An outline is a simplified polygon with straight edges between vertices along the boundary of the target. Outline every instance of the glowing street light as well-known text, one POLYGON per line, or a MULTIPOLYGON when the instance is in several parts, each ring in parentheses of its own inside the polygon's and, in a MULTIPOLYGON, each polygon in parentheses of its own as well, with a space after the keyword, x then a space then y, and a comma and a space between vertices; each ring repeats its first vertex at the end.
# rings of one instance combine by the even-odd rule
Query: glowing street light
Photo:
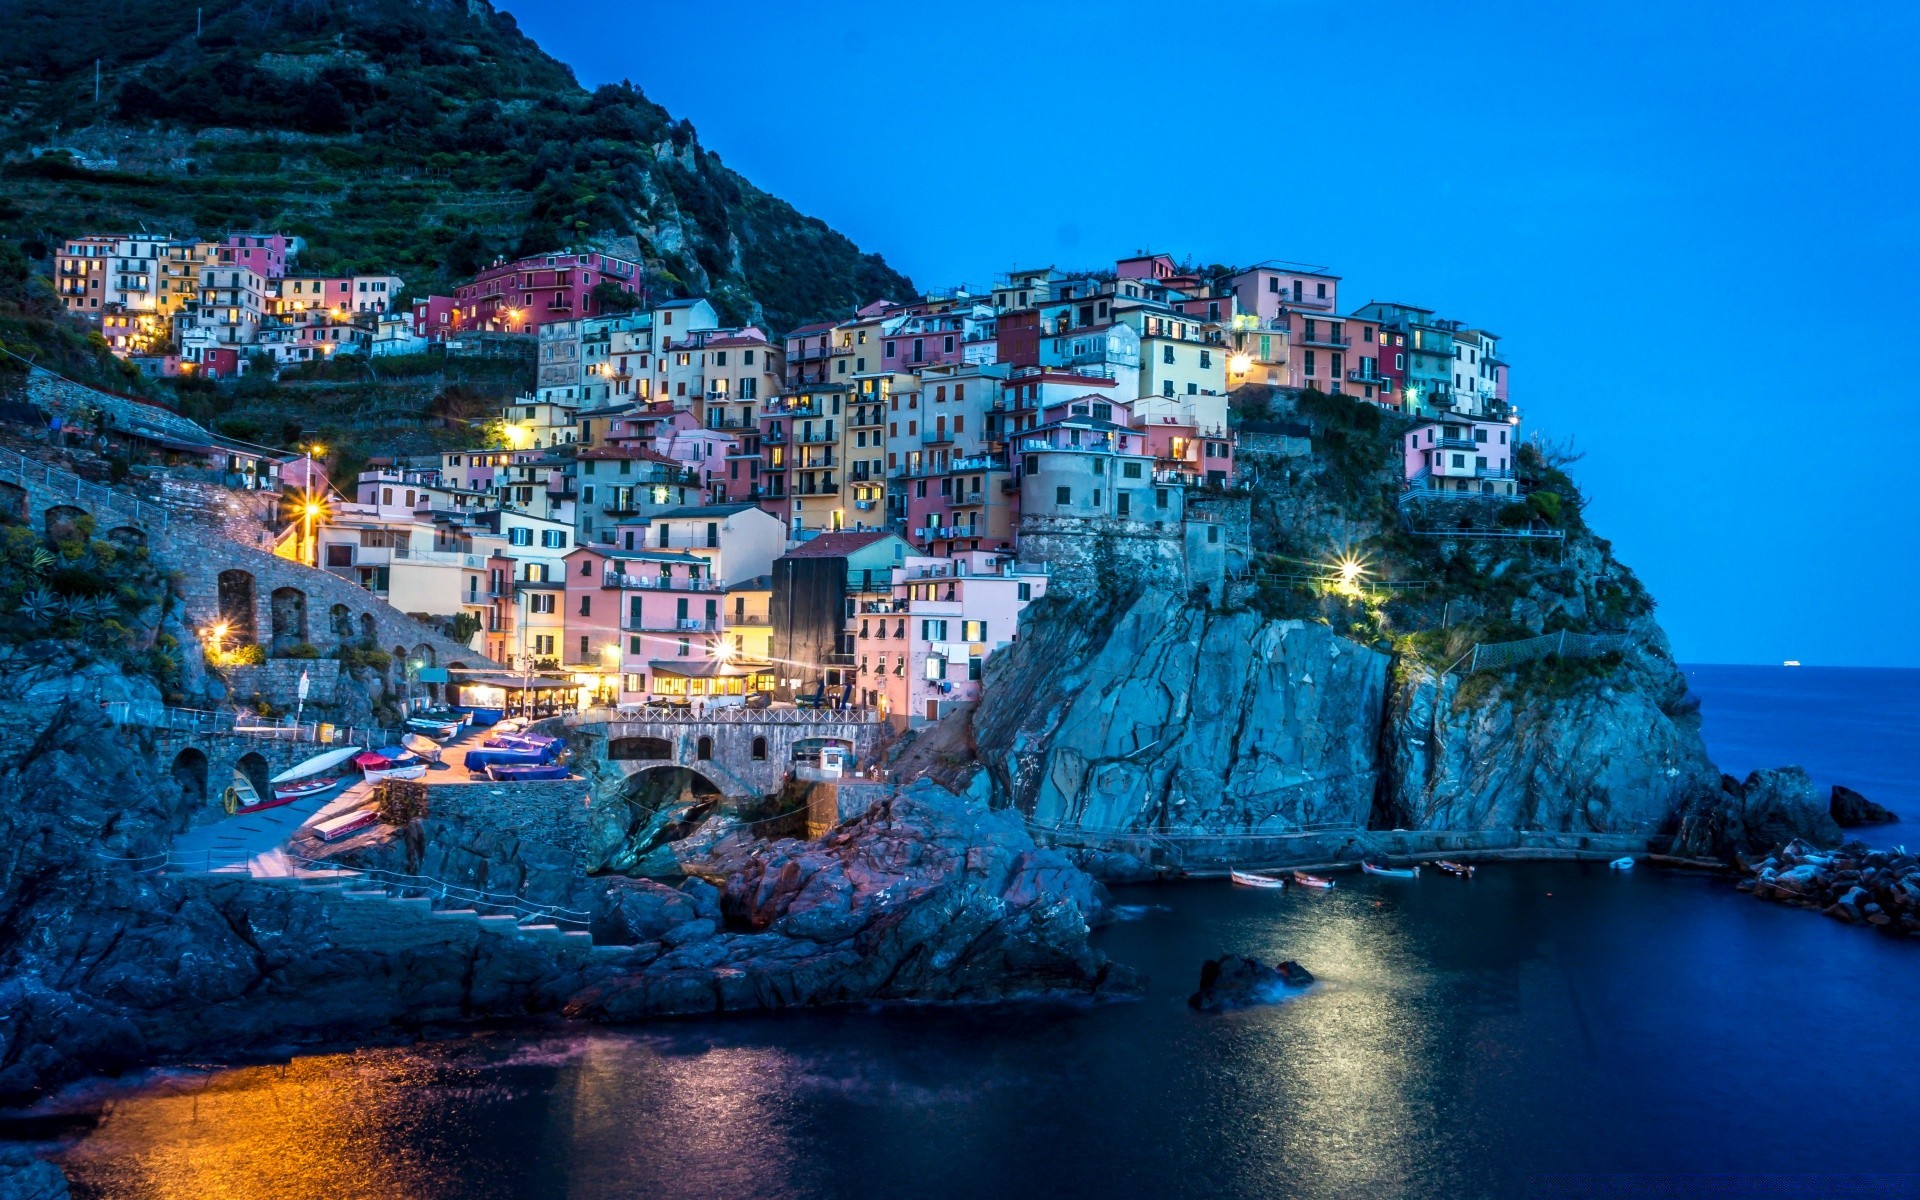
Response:
POLYGON ((1252 363, 1251 355, 1242 353, 1232 355, 1229 359, 1229 369, 1232 374, 1243 375, 1250 369, 1252 363))

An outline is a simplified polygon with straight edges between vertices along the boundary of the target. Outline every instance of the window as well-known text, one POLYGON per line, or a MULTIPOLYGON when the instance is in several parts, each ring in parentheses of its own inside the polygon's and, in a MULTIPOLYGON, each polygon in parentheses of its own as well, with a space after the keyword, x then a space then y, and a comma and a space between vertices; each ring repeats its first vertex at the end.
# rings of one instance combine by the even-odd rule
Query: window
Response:
POLYGON ((567 536, 565 530, 543 530, 542 535, 542 546, 550 548, 564 548, 567 543, 567 536))
POLYGON ((709 522, 706 526, 706 545, 710 548, 717 548, 719 544, 718 532, 719 526, 717 522, 709 522))
POLYGON ((532 529, 525 527, 512 527, 509 531, 509 544, 516 546, 528 546, 532 544, 532 529))
POLYGON ((1175 361, 1175 356, 1174 347, 1170 345, 1163 346, 1162 358, 1163 364, 1173 364, 1175 361))
POLYGON ((750 756, 754 761, 766 761, 768 754, 767 739, 763 736, 754 737, 751 745, 750 756))
POLYGON ((550 593, 531 593, 529 597, 529 611, 536 614, 552 614, 555 610, 555 596, 550 593))
POLYGON ((1023 582, 1017 584, 1017 599, 1021 601, 1029 601, 1031 598, 1031 584, 1023 582))
POLYGON ((710 736, 702 735, 696 741, 696 758, 702 761, 712 760, 712 740, 710 736))
POLYGON ((677 641, 677 656, 682 657, 690 657, 690 639, 686 637, 680 637, 677 641))
POLYGON ((584 616, 591 616, 591 602, 592 598, 590 594, 583 594, 580 598, 579 611, 579 615, 584 616))
POLYGON ((1056 503, 1063 506, 1071 504, 1071 488, 1067 486, 1061 486, 1056 488, 1056 503))
POLYGON ((948 621, 941 619, 923 619, 921 637, 923 641, 934 642, 946 642, 948 634, 948 621))
POLYGON ((591 657, 590 652, 590 642, 589 635, 582 634, 579 639, 579 661, 584 662, 589 661, 591 657))
POLYGON ((1203 368, 1210 368, 1210 351, 1203 349, 1199 351, 1200 365, 1203 368))

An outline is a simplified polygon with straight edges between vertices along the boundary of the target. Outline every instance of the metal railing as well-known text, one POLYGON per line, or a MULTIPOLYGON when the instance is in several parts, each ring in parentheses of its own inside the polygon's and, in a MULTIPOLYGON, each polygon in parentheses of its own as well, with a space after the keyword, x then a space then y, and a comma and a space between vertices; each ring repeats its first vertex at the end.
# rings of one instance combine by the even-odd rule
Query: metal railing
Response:
POLYGON ((343 864, 336 860, 317 860, 289 853, 287 859, 311 870, 322 870, 376 884, 403 896, 418 895, 480 907, 508 910, 522 921, 545 920, 585 927, 591 924, 592 912, 536 902, 508 893, 494 893, 432 877, 343 864))
POLYGON ((22 488, 36 486, 46 490, 50 498, 69 498, 94 510, 97 524, 103 509, 127 516, 133 524, 149 523, 162 533, 167 529, 170 515, 166 509, 134 498, 107 487, 89 482, 70 473, 10 451, 0 451, 0 479, 16 479, 22 488))
POLYGON ((358 744, 377 746, 397 744, 404 731, 373 727, 330 725, 331 738, 323 742, 320 733, 321 721, 296 722, 280 717, 269 717, 218 710, 204 710, 135 704, 129 701, 111 701, 101 705, 109 721, 117 725, 154 729, 171 733, 249 737, 257 739, 322 744, 358 744))
POLYGON ((686 709, 658 706, 640 706, 609 708, 589 708, 563 718, 569 724, 658 723, 700 724, 715 723, 785 725, 875 724, 882 719, 876 709, 852 708, 843 710, 787 708, 754 709, 737 705, 708 709, 698 717, 686 709))
POLYGON ((1584 634, 1564 631, 1557 633, 1512 642, 1477 644, 1464 659, 1467 674, 1482 670, 1500 670, 1548 657, 1588 658, 1623 652, 1633 644, 1631 636, 1623 633, 1584 634))

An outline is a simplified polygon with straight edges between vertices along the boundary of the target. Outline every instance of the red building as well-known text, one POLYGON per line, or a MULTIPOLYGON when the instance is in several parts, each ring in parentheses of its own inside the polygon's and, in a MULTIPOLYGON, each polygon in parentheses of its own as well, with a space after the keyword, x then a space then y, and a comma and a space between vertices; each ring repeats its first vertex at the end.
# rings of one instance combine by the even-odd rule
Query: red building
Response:
POLYGON ((534 333, 546 323, 599 315, 591 294, 601 283, 609 283, 634 296, 642 295, 642 268, 635 262, 597 253, 555 252, 511 261, 498 261, 455 290, 453 328, 458 331, 483 330, 498 332, 534 333))

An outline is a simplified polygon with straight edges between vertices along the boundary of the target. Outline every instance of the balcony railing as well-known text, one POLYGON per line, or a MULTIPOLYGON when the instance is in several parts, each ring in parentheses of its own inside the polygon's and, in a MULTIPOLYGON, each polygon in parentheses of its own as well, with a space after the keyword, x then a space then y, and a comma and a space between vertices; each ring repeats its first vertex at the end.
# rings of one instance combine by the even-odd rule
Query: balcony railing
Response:
POLYGON ((1300 345, 1312 347, 1322 347, 1343 348, 1351 346, 1351 338, 1345 335, 1326 333, 1303 333, 1297 340, 1300 345))
POLYGON ((1366 369, 1354 368, 1347 371, 1347 379, 1352 382, 1369 383, 1384 385, 1393 382, 1375 371, 1366 369))
POLYGON ((710 578, 690 578, 679 576, 650 576, 630 575, 610 571, 603 574, 602 588, 705 592, 722 590, 721 585, 710 578))
POLYGON ((947 428, 935 427, 921 429, 921 444, 925 446, 949 445, 954 443, 955 433, 947 428))

